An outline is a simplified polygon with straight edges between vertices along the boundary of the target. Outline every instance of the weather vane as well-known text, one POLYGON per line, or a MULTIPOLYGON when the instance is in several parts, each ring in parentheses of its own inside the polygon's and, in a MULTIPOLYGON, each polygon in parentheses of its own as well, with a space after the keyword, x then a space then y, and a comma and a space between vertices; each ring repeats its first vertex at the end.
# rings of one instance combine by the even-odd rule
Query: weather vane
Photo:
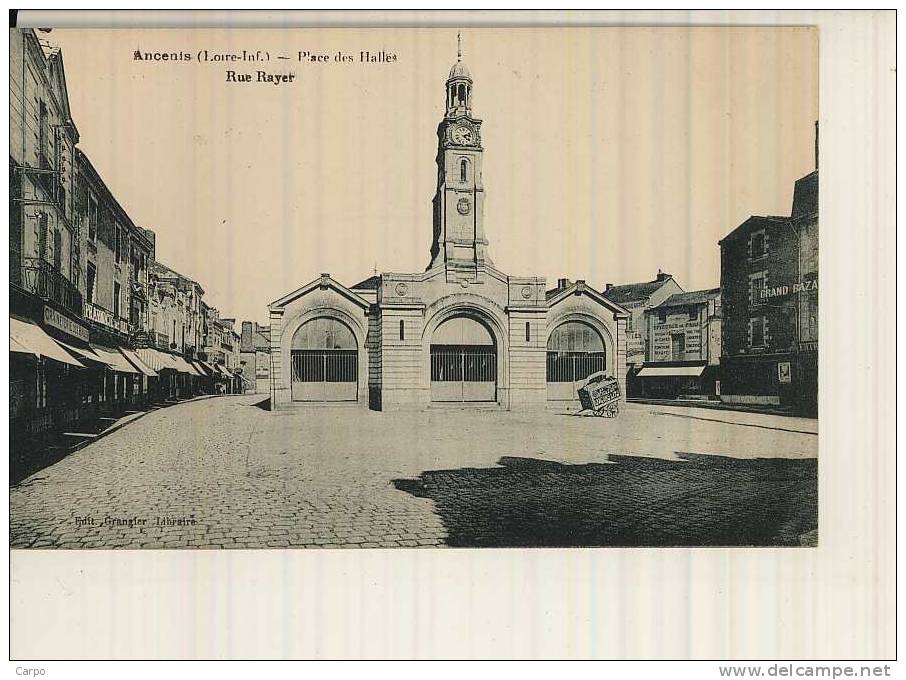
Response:
POLYGON ((461 32, 457 32, 457 45, 458 43, 457 52, 457 61, 461 61, 462 56, 461 41, 461 32))

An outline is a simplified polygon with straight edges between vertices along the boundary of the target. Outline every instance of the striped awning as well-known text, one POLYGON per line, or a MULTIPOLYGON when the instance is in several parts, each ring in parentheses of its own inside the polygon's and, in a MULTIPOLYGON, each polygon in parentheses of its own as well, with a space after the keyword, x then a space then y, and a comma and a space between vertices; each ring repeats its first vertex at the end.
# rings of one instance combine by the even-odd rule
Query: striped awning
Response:
POLYGON ((62 346, 75 355, 80 359, 86 359, 93 362, 104 364, 107 364, 100 357, 89 348, 84 348, 76 345, 61 341, 56 341, 62 346))
POLYGON ((169 360, 167 355, 152 348, 140 348, 134 351, 144 363, 153 370, 158 372, 165 369, 176 369, 169 360))
POLYGON ((198 376, 201 375, 197 368, 194 367, 181 356, 177 355, 169 355, 173 361, 177 370, 185 374, 198 376))
POLYGON ((638 372, 638 377, 697 377, 701 376, 705 368, 704 364, 696 366, 661 367, 655 366, 645 366, 638 372))
POLYGON ((208 368, 205 363, 200 360, 191 360, 192 365, 196 368, 203 377, 207 377, 214 371, 208 368))
POLYGON ((141 374, 126 358, 118 349, 105 347, 98 345, 90 344, 92 351, 105 363, 115 371, 124 373, 141 374))
POLYGON ((157 377, 157 372, 147 365, 135 351, 124 347, 120 347, 120 351, 124 354, 128 361, 143 374, 149 377, 157 377))
POLYGON ((10 317, 10 351, 51 359, 69 365, 84 368, 84 365, 37 325, 10 317))

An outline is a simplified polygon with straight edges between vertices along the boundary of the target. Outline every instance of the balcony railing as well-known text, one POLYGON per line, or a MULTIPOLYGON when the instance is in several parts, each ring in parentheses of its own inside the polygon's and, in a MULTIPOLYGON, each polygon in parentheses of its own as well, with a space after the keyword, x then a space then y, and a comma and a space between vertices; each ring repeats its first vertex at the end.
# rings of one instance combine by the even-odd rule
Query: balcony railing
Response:
POLYGON ((44 300, 55 303, 64 309, 78 316, 83 316, 83 298, 77 287, 61 272, 55 269, 51 263, 39 258, 27 258, 22 258, 20 267, 11 270, 13 283, 30 292, 44 300))
POLYGON ((99 324, 123 334, 128 335, 130 331, 130 325, 128 320, 117 317, 109 311, 93 303, 87 302, 84 305, 84 316, 88 320, 99 324))

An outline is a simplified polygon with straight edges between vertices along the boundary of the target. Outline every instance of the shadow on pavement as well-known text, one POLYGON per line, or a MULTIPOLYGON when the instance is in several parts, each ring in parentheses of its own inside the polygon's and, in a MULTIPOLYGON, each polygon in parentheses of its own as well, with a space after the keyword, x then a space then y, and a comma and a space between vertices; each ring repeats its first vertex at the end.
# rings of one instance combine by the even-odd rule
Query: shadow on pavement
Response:
POLYGON ((739 459, 677 452, 678 460, 611 455, 608 462, 572 465, 530 458, 504 457, 499 462, 500 467, 426 471, 416 479, 393 480, 395 488, 432 501, 448 532, 448 546, 470 547, 711 546, 755 546, 815 544, 817 533, 817 459, 739 459))
POLYGON ((271 401, 270 396, 266 398, 251 405, 253 406, 266 411, 271 411, 271 401))

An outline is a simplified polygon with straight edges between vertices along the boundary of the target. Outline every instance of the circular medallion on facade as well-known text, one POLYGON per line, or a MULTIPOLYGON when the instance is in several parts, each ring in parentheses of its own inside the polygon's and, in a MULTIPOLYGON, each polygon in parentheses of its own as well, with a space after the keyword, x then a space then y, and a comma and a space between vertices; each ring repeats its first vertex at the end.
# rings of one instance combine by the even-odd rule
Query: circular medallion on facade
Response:
POLYGON ((460 281, 460 284, 462 288, 468 288, 469 284, 468 280, 463 279, 463 280, 460 281))
POLYGON ((405 296, 408 292, 408 288, 407 284, 401 282, 396 285, 395 290, 396 294, 401 297, 405 296))
POLYGON ((527 299, 531 298, 532 294, 532 288, 529 286, 524 286, 521 290, 521 294, 524 299, 527 299))
POLYGON ((458 200, 457 205, 457 210, 460 214, 465 215, 470 212, 471 205, 469 199, 465 197, 463 197, 458 200))

